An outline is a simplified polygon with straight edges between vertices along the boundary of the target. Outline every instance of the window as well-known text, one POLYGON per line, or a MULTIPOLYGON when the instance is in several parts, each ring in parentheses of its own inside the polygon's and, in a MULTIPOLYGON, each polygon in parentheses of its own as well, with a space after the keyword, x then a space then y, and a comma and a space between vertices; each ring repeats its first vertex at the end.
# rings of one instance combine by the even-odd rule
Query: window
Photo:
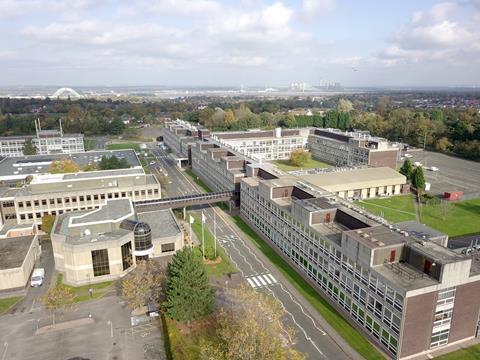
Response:
POLYGON ((131 241, 129 241, 121 246, 122 260, 123 269, 124 271, 130 267, 133 263, 132 252, 132 246, 131 241))
POLYGON ((110 274, 109 264, 108 249, 103 249, 99 250, 93 250, 91 253, 94 276, 101 276, 110 274))
POLYGON ((444 330, 438 331, 433 333, 431 339, 431 348, 437 347, 448 343, 448 338, 450 329, 446 329, 444 330))
POLYGON ((168 243, 166 244, 162 244, 161 247, 161 251, 162 253, 175 251, 175 243, 168 243))

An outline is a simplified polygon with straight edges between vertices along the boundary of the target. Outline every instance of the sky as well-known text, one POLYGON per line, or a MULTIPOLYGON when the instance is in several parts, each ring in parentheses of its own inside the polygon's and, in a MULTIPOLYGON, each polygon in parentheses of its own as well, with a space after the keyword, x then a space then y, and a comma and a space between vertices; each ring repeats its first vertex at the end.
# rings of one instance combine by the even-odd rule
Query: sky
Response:
POLYGON ((314 86, 324 81, 339 82, 345 86, 480 86, 480 0, 462 0, 446 2, 427 0, 287 0, 279 1, 247 0, 0 0, 0 86, 16 85, 109 86, 143 85, 170 86, 287 86, 293 82, 304 82, 314 86))

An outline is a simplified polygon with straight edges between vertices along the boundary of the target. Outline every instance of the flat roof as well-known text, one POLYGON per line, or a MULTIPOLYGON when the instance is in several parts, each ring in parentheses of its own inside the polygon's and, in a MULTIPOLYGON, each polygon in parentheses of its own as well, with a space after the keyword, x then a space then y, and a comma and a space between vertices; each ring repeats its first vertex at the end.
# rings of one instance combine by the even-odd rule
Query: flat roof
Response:
POLYGON ((150 227, 152 232, 152 239, 156 239, 166 237, 174 236, 181 232, 173 213, 169 208, 164 210, 153 211, 149 212, 137 213, 137 220, 147 223, 150 227))
POLYGON ((406 177, 395 170, 388 167, 370 167, 372 168, 350 169, 352 170, 337 171, 315 174, 299 175, 298 178, 311 184, 332 192, 339 191, 356 190, 371 187, 405 184, 406 182, 406 177))
POLYGON ((386 246, 402 244, 406 244, 406 238, 402 235, 394 231, 383 225, 376 225, 360 229, 352 230, 345 232, 351 238, 369 248, 373 249, 386 246))
POLYGON ((428 240, 429 239, 443 237, 449 236, 441 232, 430 227, 413 220, 412 221, 408 221, 397 223, 396 222, 395 226, 409 233, 409 235, 428 240))
POLYGON ((122 219, 126 217, 134 215, 133 207, 130 199, 123 198, 125 199, 112 199, 108 200, 106 204, 97 209, 92 210, 85 214, 70 217, 70 225, 78 226, 85 225, 90 223, 109 222, 117 222, 122 219))
POLYGON ((50 165, 52 162, 67 158, 72 160, 81 167, 98 163, 103 156, 110 156, 114 155, 119 158, 125 158, 132 167, 140 167, 141 165, 136 155, 134 150, 127 149, 125 150, 114 150, 94 151, 64 154, 40 155, 33 155, 18 157, 10 157, 0 159, 0 178, 8 179, 9 178, 24 178, 29 175, 40 174, 47 174, 50 170, 50 165))
POLYGON ((35 236, 33 235, 29 236, 15 237, 0 239, 0 254, 2 254, 2 259, 0 262, 0 270, 16 268, 20 267, 23 263, 35 236))

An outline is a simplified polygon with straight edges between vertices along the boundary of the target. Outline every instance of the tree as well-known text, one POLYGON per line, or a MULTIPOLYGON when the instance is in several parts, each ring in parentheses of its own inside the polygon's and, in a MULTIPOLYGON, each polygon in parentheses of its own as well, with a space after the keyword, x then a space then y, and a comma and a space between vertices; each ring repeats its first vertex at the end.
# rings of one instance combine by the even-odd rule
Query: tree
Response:
POLYGON ((307 151, 300 149, 296 149, 291 152, 290 158, 289 160, 290 164, 296 166, 300 167, 305 165, 311 158, 311 153, 307 151))
POLYGON ((447 137, 443 137, 436 141, 435 147, 438 151, 445 152, 450 151, 453 146, 453 144, 449 141, 447 137))
POLYGON ((407 179, 410 180, 412 179, 413 171, 414 171, 414 167, 411 161, 407 158, 404 162, 401 168, 400 169, 400 173, 406 176, 407 179))
POLYGON ((50 234, 53 227, 55 220, 55 216, 53 215, 47 214, 42 217, 42 229, 45 233, 50 234))
POLYGON ((119 159, 117 156, 113 155, 109 157, 107 156, 103 156, 98 164, 98 168, 101 170, 108 170, 119 169, 128 168, 131 166, 130 165, 126 159, 124 158, 119 159))
POLYGON ((200 319, 213 311, 214 297, 214 291, 210 285, 201 258, 194 254, 193 250, 189 248, 184 248, 176 253, 168 266, 167 273, 166 286, 164 307, 166 316, 175 320, 183 322, 200 319))
POLYGON ((27 138, 25 141, 23 151, 24 155, 33 155, 37 154, 37 150, 35 146, 34 146, 31 138, 27 138))
POLYGON ((61 173, 75 173, 80 171, 80 167, 73 160, 66 158, 67 159, 57 160, 52 162, 50 166, 50 173, 54 174, 61 173))
POLYGON ((56 311, 70 309, 74 304, 75 295, 72 290, 68 287, 60 283, 55 285, 57 286, 51 288, 41 297, 41 301, 47 310, 52 313, 52 322, 55 327, 55 315, 56 311))
POLYGON ((412 183, 418 191, 423 191, 425 187, 425 181, 423 169, 421 166, 416 166, 413 172, 412 179, 412 183))
POLYGON ((225 293, 227 299, 225 308, 221 309, 217 318, 218 327, 217 334, 219 340, 215 343, 207 343, 203 350, 205 358, 218 360, 222 359, 245 360, 255 359, 270 360, 305 359, 305 356, 292 348, 294 341, 294 333, 292 329, 283 326, 282 321, 284 311, 280 302, 273 297, 244 286, 238 289, 227 289, 225 293))
POLYGON ((161 300, 162 287, 165 276, 156 262, 152 261, 141 261, 137 263, 137 268, 124 278, 121 285, 122 295, 127 301, 130 308, 135 309, 144 306, 151 301, 157 303, 161 300))
POLYGON ((352 111, 353 109, 353 105, 351 101, 342 98, 342 99, 339 100, 336 108, 338 112, 343 113, 347 113, 352 111))
POLYGON ((120 134, 124 131, 125 127, 125 125, 121 119, 117 117, 111 121, 109 128, 109 134, 115 135, 119 135, 120 134))
POLYGON ((229 109, 225 111, 225 113, 224 122, 226 127, 230 128, 232 125, 236 120, 234 112, 230 109, 229 109))

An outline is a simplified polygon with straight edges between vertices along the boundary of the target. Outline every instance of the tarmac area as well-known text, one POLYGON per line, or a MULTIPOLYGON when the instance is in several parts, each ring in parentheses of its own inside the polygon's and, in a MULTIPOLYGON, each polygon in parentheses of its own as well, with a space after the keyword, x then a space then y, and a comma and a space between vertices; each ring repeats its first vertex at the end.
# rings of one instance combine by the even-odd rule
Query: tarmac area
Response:
MULTIPOLYGON (((419 150, 413 150, 406 153, 412 155, 411 162, 420 162, 425 168, 425 172, 426 181, 431 184, 430 192, 436 194, 440 194, 451 191, 463 191, 465 194, 478 192, 480 198, 480 163, 459 158, 435 152, 419 150), (433 166, 440 170, 436 171, 427 170, 433 166)), ((403 157, 405 152, 401 152, 403 157)), ((400 164, 404 162, 402 160, 400 164)))

